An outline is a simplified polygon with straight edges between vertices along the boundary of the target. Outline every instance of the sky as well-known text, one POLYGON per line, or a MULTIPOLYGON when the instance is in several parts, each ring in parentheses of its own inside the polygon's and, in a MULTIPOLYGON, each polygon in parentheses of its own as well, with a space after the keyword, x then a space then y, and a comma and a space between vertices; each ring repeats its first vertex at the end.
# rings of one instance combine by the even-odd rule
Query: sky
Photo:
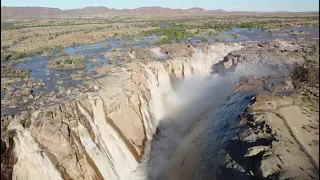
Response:
POLYGON ((241 11, 282 11, 299 12, 314 11, 319 12, 319 0, 111 0, 46 0, 1 0, 1 6, 30 6, 47 7, 51 7, 63 9, 68 9, 81 8, 91 6, 104 6, 109 8, 122 9, 126 8, 131 9, 144 6, 160 6, 164 7, 186 9, 194 7, 200 7, 209 10, 221 9, 229 11, 234 11, 232 10, 241 11))

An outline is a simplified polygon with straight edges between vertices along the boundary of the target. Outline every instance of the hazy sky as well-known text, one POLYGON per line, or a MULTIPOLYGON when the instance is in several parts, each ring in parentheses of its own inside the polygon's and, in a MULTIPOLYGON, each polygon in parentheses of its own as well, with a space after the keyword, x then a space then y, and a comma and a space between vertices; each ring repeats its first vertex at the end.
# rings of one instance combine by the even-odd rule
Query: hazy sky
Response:
POLYGON ((114 8, 118 9, 129 8, 129 9, 134 8, 145 6, 158 6, 174 8, 178 8, 185 9, 193 7, 200 7, 208 10, 213 9, 235 10, 248 11, 293 11, 297 12, 306 11, 319 11, 319 0, 111 0, 46 0, 2 0, 1 3, 2 6, 33 6, 50 7, 54 7, 62 9, 66 9, 81 8, 89 6, 104 6, 110 8, 114 8))

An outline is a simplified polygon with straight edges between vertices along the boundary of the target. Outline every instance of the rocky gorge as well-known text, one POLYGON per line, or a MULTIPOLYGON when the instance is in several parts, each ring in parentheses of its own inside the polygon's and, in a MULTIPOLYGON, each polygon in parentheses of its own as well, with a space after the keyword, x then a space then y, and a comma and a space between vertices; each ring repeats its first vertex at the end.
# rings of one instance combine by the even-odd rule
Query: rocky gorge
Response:
MULTIPOLYGON (((310 89, 306 94, 299 94, 290 75, 294 70, 296 63, 302 63, 314 53, 314 46, 320 43, 316 39, 278 39, 270 41, 248 41, 236 43, 214 43, 170 45, 131 50, 125 50, 115 53, 117 57, 126 57, 126 63, 119 65, 96 67, 96 72, 101 76, 88 79, 77 91, 63 96, 47 102, 37 108, 24 111, 16 115, 2 115, 1 138, 1 177, 5 179, 175 179, 236 179, 243 178, 288 179, 292 178, 305 179, 319 179, 318 145, 319 121, 318 117, 319 109, 315 104, 305 102, 302 98, 308 94, 318 96, 318 90, 310 89), (300 162, 299 168, 294 162, 300 162)), ((31 102, 35 105, 42 100, 40 99, 31 102)))

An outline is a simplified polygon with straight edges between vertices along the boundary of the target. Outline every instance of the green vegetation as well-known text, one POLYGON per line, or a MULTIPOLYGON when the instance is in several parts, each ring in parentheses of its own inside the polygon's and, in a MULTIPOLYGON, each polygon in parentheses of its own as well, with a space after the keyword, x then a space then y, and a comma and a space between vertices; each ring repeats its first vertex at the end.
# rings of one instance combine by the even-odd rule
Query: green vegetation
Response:
POLYGON ((159 39, 158 39, 156 43, 159 45, 166 44, 171 44, 172 43, 172 39, 171 39, 167 37, 163 37, 159 39))
POLYGON ((21 59, 29 56, 38 55, 48 52, 52 52, 56 50, 59 51, 60 51, 64 48, 62 46, 46 47, 38 49, 34 51, 30 51, 28 52, 22 51, 10 50, 9 46, 7 46, 8 48, 1 49, 3 50, 3 51, 1 55, 1 61, 2 61, 6 60, 11 57, 13 59, 21 59))
POLYGON ((156 29, 146 31, 142 32, 142 35, 146 36, 151 35, 163 36, 157 42, 157 44, 170 44, 174 41, 178 42, 176 43, 181 43, 182 39, 186 38, 188 35, 186 28, 182 26, 177 26, 173 27, 163 27, 156 29))
POLYGON ((201 42, 208 42, 208 39, 205 37, 201 37, 201 42))
POLYGON ((319 55, 319 45, 317 44, 316 43, 313 47, 313 55, 315 56, 319 55))
POLYGON ((27 56, 34 55, 34 53, 30 54, 32 53, 27 54, 27 53, 19 51, 7 50, 3 52, 2 51, 1 57, 1 61, 8 60, 8 58, 19 59, 23 58, 27 56))
POLYGON ((209 31, 208 34, 210 36, 216 36, 220 33, 218 31, 212 30, 213 31, 209 31))
POLYGON ((18 59, 26 57, 28 55, 24 52, 16 51, 9 51, 10 54, 11 52, 11 57, 14 59, 18 59))
POLYGON ((1 61, 5 61, 9 59, 11 56, 11 54, 9 53, 1 53, 1 61))
POLYGON ((23 25, 16 25, 12 23, 1 23, 1 30, 11 30, 20 29, 27 28, 23 25))
MULTIPOLYGON (((179 43, 183 41, 187 42, 189 37, 196 36, 200 37, 215 36, 215 37, 220 35, 224 38, 220 32, 231 29, 235 27, 252 29, 253 28, 262 28, 270 33, 275 29, 283 29, 291 27, 302 26, 319 27, 319 14, 302 15, 282 15, 272 14, 265 16, 247 16, 241 15, 237 16, 231 15, 222 16, 218 15, 177 16, 167 17, 141 17, 115 16, 84 18, 74 18, 70 17, 66 18, 36 18, 29 20, 19 19, 7 21, 5 19, 1 24, 2 40, 3 44, 10 45, 14 42, 15 47, 3 46, 1 48, 2 52, 14 54, 12 58, 23 58, 23 57, 42 53, 44 48, 49 46, 53 47, 58 44, 64 46, 71 46, 86 42, 101 40, 111 37, 136 37, 150 35, 157 35, 159 38, 157 44, 179 43), (50 27, 45 29, 37 27, 50 27), (26 42, 27 39, 31 42, 26 42), (68 39, 66 42, 64 39, 68 39)), ((105 45, 102 47, 110 47, 110 45, 105 45)), ((129 39, 133 41, 137 40, 129 39)))
MULTIPOLYGON (((176 20, 173 22, 168 22, 162 21, 150 23, 151 27, 159 27, 151 30, 144 31, 140 34, 144 36, 152 35, 156 35, 161 38, 157 41, 157 44, 169 44, 175 41, 179 44, 182 40, 195 35, 201 35, 218 36, 220 32, 232 29, 233 28, 247 28, 249 29, 258 28, 267 30, 270 33, 272 33, 272 29, 279 28, 287 28, 292 26, 288 23, 283 23, 290 20, 281 19, 283 20, 271 19, 267 20, 262 18, 258 20, 235 21, 216 21, 212 20, 201 23, 196 21, 196 22, 191 23, 191 20, 176 20)), ((202 39, 203 43, 208 41, 206 39, 202 39)))
POLYGON ((82 59, 76 59, 68 58, 66 59, 55 61, 55 64, 59 65, 62 64, 68 64, 66 65, 70 64, 68 65, 75 64, 79 64, 84 63, 84 60, 82 59))
POLYGON ((275 27, 275 25, 280 24, 283 22, 279 20, 254 20, 256 21, 238 22, 216 22, 212 21, 203 23, 203 24, 198 26, 194 25, 189 28, 199 28, 203 30, 206 29, 211 29, 215 30, 219 32, 232 29, 233 28, 246 28, 250 29, 255 28, 260 28, 275 27))
POLYGON ((26 73, 26 77, 29 78, 30 76, 30 74, 31 70, 29 68, 26 73))
POLYGON ((224 39, 222 37, 218 35, 218 36, 215 37, 215 40, 218 41, 222 41, 224 39))
POLYGON ((60 23, 42 24, 36 24, 34 25, 30 24, 16 25, 17 22, 13 23, 1 23, 1 30, 12 30, 28 28, 41 27, 46 27, 63 26, 70 26, 87 25, 97 25, 106 24, 119 23, 119 20, 111 21, 102 20, 99 22, 90 22, 70 23, 66 22, 64 23, 60 23))
POLYGON ((4 45, 0 48, 4 51, 7 50, 9 47, 9 45, 4 45))
POLYGON ((74 57, 71 56, 67 57, 60 57, 56 59, 55 59, 48 64, 48 68, 59 69, 69 69, 84 68, 85 66, 85 60, 83 58, 79 57, 74 57))

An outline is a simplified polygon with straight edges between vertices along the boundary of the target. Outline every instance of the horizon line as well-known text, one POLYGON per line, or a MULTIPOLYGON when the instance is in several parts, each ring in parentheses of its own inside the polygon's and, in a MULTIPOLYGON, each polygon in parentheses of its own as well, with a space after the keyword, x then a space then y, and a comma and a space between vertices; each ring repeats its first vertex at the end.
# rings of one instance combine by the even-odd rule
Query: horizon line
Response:
POLYGON ((187 10, 191 9, 198 8, 202 9, 206 11, 215 11, 220 10, 228 12, 251 12, 270 13, 279 12, 298 13, 319 13, 319 9, 318 11, 308 10, 310 11, 288 11, 284 10, 274 11, 266 11, 248 10, 233 10, 215 9, 207 9, 200 7, 193 7, 184 9, 180 8, 174 8, 159 6, 142 6, 134 8, 125 8, 121 9, 113 8, 109 8, 105 6, 88 6, 80 8, 76 8, 64 9, 56 7, 35 6, 1 6, 1 7, 20 8, 45 8, 58 9, 63 11, 70 10, 82 9, 89 8, 93 8, 102 7, 107 8, 111 10, 133 10, 135 9, 148 7, 151 8, 153 7, 166 8, 174 10, 187 10))

